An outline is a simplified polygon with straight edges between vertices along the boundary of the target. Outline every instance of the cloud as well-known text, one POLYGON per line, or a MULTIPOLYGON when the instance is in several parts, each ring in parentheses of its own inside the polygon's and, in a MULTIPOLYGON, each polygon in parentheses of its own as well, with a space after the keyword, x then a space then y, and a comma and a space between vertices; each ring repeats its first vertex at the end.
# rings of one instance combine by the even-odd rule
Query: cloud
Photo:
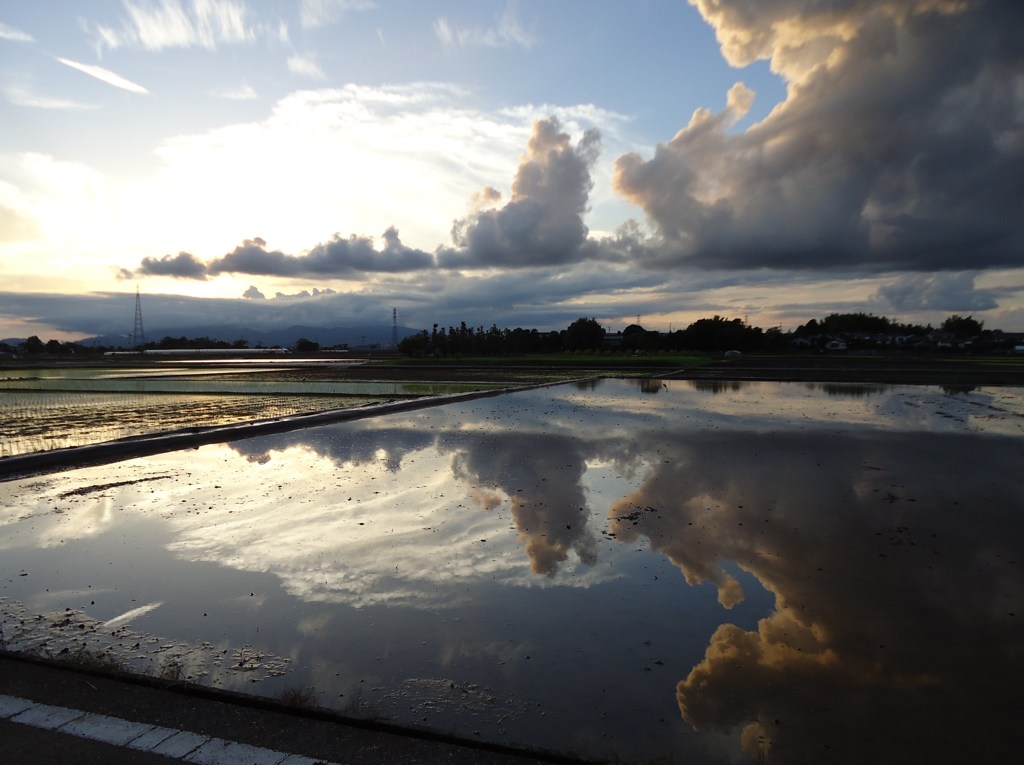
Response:
POLYGON ((278 250, 268 250, 262 238, 247 239, 233 251, 206 264, 204 274, 198 262, 145 261, 139 272, 202 278, 207 274, 232 273, 286 277, 309 275, 345 277, 374 273, 404 273, 434 269, 438 263, 448 269, 564 265, 586 259, 615 259, 608 253, 628 251, 630 247, 640 247, 636 232, 627 228, 599 243, 588 240, 588 231, 583 219, 592 183, 590 171, 598 155, 600 136, 596 129, 588 130, 574 147, 556 118, 535 121, 527 149, 516 172, 509 203, 494 209, 501 199, 500 192, 488 186, 468 200, 474 212, 455 223, 452 230, 453 246, 439 247, 436 255, 403 244, 395 227, 388 227, 382 236, 382 248, 377 251, 373 238, 354 234, 345 239, 336 234, 328 241, 317 244, 304 255, 290 255, 278 250), (173 266, 183 266, 183 273, 173 272, 173 266))
POLYGON ((220 43, 234 44, 249 42, 255 39, 256 33, 247 20, 247 9, 244 3, 237 0, 192 0, 186 3, 179 0, 162 0, 142 3, 125 0, 124 5, 129 18, 123 19, 119 30, 103 25, 97 25, 97 33, 101 47, 112 49, 130 47, 153 51, 175 48, 200 47, 214 51, 220 43))
MULTIPOLYGON (((590 172, 599 151, 600 135, 596 129, 588 130, 574 148, 568 134, 563 132, 556 117, 535 122, 527 150, 516 172, 511 200, 501 208, 475 212, 455 223, 451 231, 455 248, 444 248, 438 252, 441 266, 452 268, 516 267, 565 264, 582 259, 589 232, 583 220, 592 183, 590 172)), ((485 189, 477 199, 497 201, 492 189, 485 189)))
POLYGON ((523 28, 516 15, 514 4, 509 3, 505 8, 495 28, 468 27, 456 28, 444 17, 438 18, 434 24, 434 32, 445 48, 451 50, 474 47, 495 48, 503 48, 516 47, 529 50, 538 42, 535 35, 523 28))
POLYGON ((64 99, 53 98, 39 95, 18 87, 9 87, 4 89, 4 93, 10 103, 19 106, 34 108, 58 110, 83 110, 96 108, 94 104, 90 104, 64 99))
POLYGON ((321 298, 340 294, 335 290, 328 288, 321 289, 315 287, 310 290, 306 289, 293 293, 275 292, 275 299, 288 300, 294 300, 298 299, 302 300, 312 298, 321 298))
POLYGON ((56 59, 61 63, 91 76, 109 85, 131 92, 139 94, 148 94, 149 92, 146 88, 102 67, 80 63, 66 58, 56 59))
POLYGON ((266 299, 265 295, 254 285, 250 285, 241 296, 244 298, 249 299, 262 300, 266 299))
POLYGON ((236 88, 225 89, 214 93, 216 96, 230 100, 242 101, 247 100, 255 100, 258 96, 257 92, 248 84, 244 84, 236 88))
POLYGON ((375 0, 302 0, 299 12, 301 25, 305 28, 316 28, 332 24, 341 20, 347 13, 371 10, 377 7, 375 0))
POLYGON ((383 249, 375 250, 373 238, 353 235, 344 240, 337 235, 327 242, 316 245, 306 255, 292 256, 276 250, 268 251, 264 240, 260 238, 246 240, 232 252, 210 262, 206 267, 210 274, 225 273, 284 276, 316 275, 348 276, 361 272, 394 273, 431 269, 435 264, 431 254, 405 246, 401 241, 397 229, 389 228, 383 234, 383 249))
POLYGON ((0 22, 0 39, 17 42, 33 42, 34 38, 29 34, 0 22))
POLYGON ((159 258, 145 257, 134 275, 147 276, 170 276, 175 278, 205 280, 207 276, 207 266, 192 254, 184 251, 172 256, 168 254, 159 258))
POLYGON ((879 287, 875 298, 885 301, 896 311, 917 311, 928 310, 957 312, 989 310, 998 307, 995 291, 975 287, 977 272, 960 272, 956 273, 940 273, 931 275, 917 274, 905 275, 879 287))
POLYGON ((33 221, 18 210, 0 203, 0 242, 15 242, 34 239, 39 237, 39 232, 33 221))
POLYGON ((788 83, 788 97, 765 120, 738 134, 729 129, 750 105, 751 91, 736 85, 721 113, 697 110, 688 125, 646 159, 634 152, 617 160, 614 184, 619 193, 642 208, 663 239, 661 248, 651 248, 649 265, 737 268, 866 268, 874 270, 958 270, 1024 263, 1024 221, 1018 213, 1024 193, 1024 125, 1019 84, 1024 76, 1024 43, 1017 31, 1024 22, 1024 7, 1017 4, 967 0, 916 0, 909 2, 754 2, 750 0, 690 0, 714 28, 726 58, 738 67, 763 58, 788 83))
POLYGON ((312 56, 296 54, 288 58, 287 63, 289 71, 295 74, 313 79, 320 80, 326 79, 326 74, 312 56))

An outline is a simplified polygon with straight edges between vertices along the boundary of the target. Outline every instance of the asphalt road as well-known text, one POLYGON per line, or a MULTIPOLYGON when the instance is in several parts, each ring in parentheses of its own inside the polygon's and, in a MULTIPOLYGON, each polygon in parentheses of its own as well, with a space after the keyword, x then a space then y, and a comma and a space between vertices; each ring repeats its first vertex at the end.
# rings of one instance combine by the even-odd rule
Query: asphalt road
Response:
POLYGON ((143 679, 103 676, 8 654, 0 656, 0 761, 6 765, 62 764, 149 765, 196 762, 200 765, 313 765, 317 763, 352 765, 381 762, 516 765, 570 761, 562 758, 381 726, 365 724, 316 711, 291 710, 272 703, 206 689, 162 687, 143 679))

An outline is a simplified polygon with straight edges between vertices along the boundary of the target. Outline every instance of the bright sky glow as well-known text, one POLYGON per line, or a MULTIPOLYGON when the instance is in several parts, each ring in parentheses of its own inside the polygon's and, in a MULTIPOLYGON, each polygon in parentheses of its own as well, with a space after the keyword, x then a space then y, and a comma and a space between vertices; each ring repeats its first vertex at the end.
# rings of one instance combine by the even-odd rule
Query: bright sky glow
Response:
MULTIPOLYGON (((790 0, 645 0, 641 2, 302 0, 287 4, 255 0, 49 0, 0 8, 0 337, 80 337, 105 331, 113 317, 61 308, 62 301, 92 293, 180 295, 182 327, 213 309, 210 299, 255 303, 248 295, 331 290, 302 302, 304 323, 388 322, 393 305, 409 327, 460 322, 561 329, 579 315, 593 316, 614 331, 635 320, 662 331, 714 313, 787 328, 834 311, 866 311, 907 321, 938 322, 951 313, 972 314, 993 328, 1024 330, 1024 50, 1011 30, 1024 28, 1022 10, 991 0, 827 3, 790 0), (954 66, 943 53, 952 43, 962 53, 954 66)), ((295 312, 278 306, 273 315, 294 324, 295 312)))

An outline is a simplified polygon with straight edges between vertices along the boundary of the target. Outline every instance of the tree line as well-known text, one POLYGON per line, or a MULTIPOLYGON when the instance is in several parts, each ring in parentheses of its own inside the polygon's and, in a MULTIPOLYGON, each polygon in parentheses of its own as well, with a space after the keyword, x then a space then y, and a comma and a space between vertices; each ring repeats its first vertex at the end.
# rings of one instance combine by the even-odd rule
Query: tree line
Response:
MULTIPOLYGON (((812 319, 791 332, 784 332, 778 327, 763 329, 749 324, 742 319, 717 316, 699 319, 681 330, 663 332, 648 331, 639 324, 631 324, 620 333, 611 334, 594 318, 580 317, 562 330, 549 332, 523 328, 473 327, 464 322, 446 327, 435 323, 431 329, 406 337, 400 342, 398 350, 408 357, 485 356, 511 356, 609 350, 629 352, 708 352, 735 350, 743 352, 785 350, 795 346, 823 348, 833 338, 847 338, 852 347, 874 345, 879 337, 901 338, 903 346, 910 347, 940 331, 959 342, 972 341, 975 351, 998 347, 1001 331, 984 329, 984 323, 969 316, 954 314, 945 319, 937 330, 930 325, 905 324, 889 318, 866 313, 832 313, 820 319, 812 319)), ((45 342, 34 335, 17 344, 0 344, 0 351, 9 354, 85 355, 114 350, 108 347, 50 340, 45 342)), ((250 347, 246 340, 225 341, 206 337, 194 338, 167 336, 158 341, 145 343, 145 349, 237 349, 250 347)), ((319 345, 303 338, 293 346, 298 352, 317 352, 319 345)))
MULTIPOLYGON (((22 342, 17 344, 0 343, 0 351, 12 354, 80 355, 99 354, 114 350, 124 350, 123 347, 115 347, 75 342, 63 342, 53 339, 43 342, 37 335, 32 335, 22 342)), ((142 345, 136 346, 132 350, 181 350, 204 349, 242 349, 250 347, 247 340, 236 340, 231 342, 205 337, 194 338, 166 336, 158 341, 149 341, 142 345)))
MULTIPOLYGON (((795 338, 802 338, 804 347, 824 346, 832 338, 849 338, 851 342, 876 345, 881 337, 896 338, 909 345, 916 339, 923 341, 938 330, 929 325, 904 324, 889 318, 866 313, 832 313, 819 320, 814 318, 791 332, 784 332, 778 327, 763 329, 738 318, 712 317, 699 319, 679 331, 651 332, 638 324, 632 324, 612 337, 595 318, 580 317, 562 331, 540 332, 535 329, 499 329, 495 324, 489 328, 468 326, 465 322, 447 328, 437 324, 400 342, 399 351, 409 357, 480 356, 505 356, 618 349, 627 352, 653 352, 778 351, 790 349, 795 338)), ((979 347, 986 347, 986 338, 996 337, 999 331, 984 330, 984 323, 971 317, 954 314, 943 321, 939 330, 958 340, 977 339, 979 347)))
POLYGON ((399 351, 408 357, 479 356, 507 356, 570 352, 600 351, 608 347, 629 351, 648 351, 717 350, 725 347, 740 350, 753 350, 765 347, 765 339, 781 333, 776 330, 767 333, 738 319, 729 320, 717 316, 696 321, 684 330, 667 333, 649 332, 639 325, 630 325, 610 343, 606 341, 610 333, 594 318, 580 317, 562 331, 542 332, 535 329, 499 329, 495 324, 489 328, 468 326, 465 322, 445 328, 435 323, 431 330, 408 336, 399 343, 399 351))

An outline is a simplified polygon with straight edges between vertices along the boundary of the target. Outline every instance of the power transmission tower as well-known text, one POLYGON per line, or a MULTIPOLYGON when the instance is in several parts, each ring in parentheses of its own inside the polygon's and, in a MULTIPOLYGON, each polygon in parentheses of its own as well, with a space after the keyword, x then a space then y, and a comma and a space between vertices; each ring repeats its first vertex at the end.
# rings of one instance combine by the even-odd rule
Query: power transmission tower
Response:
POLYGON ((142 314, 140 294, 138 284, 136 290, 135 313, 133 331, 131 337, 131 347, 134 348, 140 347, 145 345, 145 339, 142 314))
POLYGON ((391 337, 391 346, 393 349, 398 347, 398 338, 397 315, 397 308, 393 308, 393 317, 391 337))

